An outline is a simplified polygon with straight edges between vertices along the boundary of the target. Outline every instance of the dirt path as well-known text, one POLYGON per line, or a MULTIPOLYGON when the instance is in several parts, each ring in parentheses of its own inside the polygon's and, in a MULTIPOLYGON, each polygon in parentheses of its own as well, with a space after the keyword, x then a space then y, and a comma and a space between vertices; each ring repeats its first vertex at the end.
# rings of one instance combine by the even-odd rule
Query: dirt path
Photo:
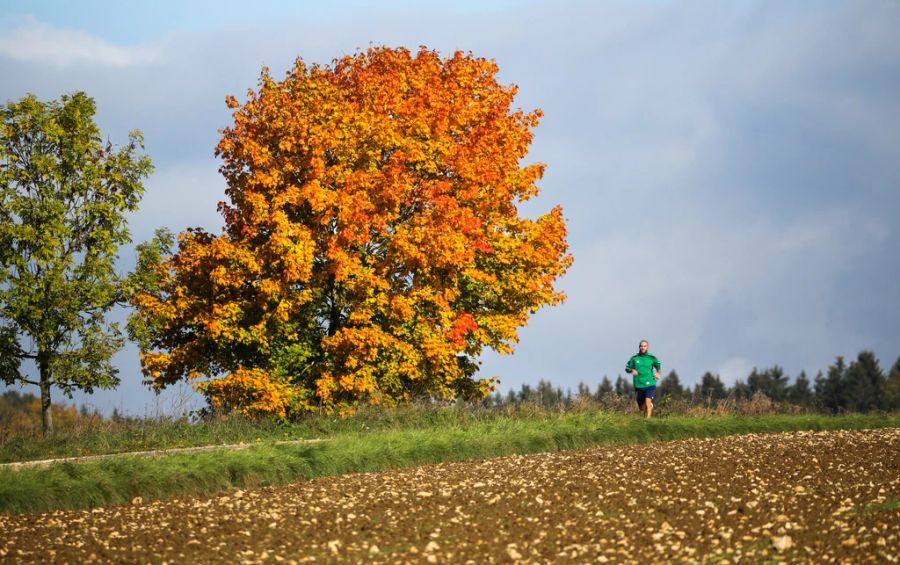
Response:
MULTIPOLYGON (((247 443, 213 445, 181 448, 174 448, 140 451, 124 452, 108 454, 59 458, 8 463, 0 464, 0 468, 8 468, 14 470, 37 467, 42 467, 61 462, 82 462, 123 457, 156 457, 184 453, 193 453, 218 449, 245 449, 258 444, 252 442, 247 443)), ((322 439, 300 439, 298 440, 282 440, 269 443, 274 445, 312 443, 323 441, 322 439)))
POLYGON ((327 478, 285 486, 238 491, 217 497, 183 499, 100 509, 0 517, 0 561, 274 562, 343 561, 434 563, 740 561, 786 560, 796 562, 898 562, 900 551, 900 429, 864 431, 810 432, 689 440, 628 447, 611 447, 428 466, 407 470, 327 478))

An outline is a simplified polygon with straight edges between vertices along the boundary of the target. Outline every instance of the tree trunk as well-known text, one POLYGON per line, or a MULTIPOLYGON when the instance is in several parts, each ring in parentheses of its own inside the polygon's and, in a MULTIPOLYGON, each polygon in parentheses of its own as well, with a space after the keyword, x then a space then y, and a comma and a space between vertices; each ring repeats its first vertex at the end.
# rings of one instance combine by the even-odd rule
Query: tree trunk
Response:
POLYGON ((51 402, 50 387, 51 377, 49 368, 45 359, 39 360, 41 399, 42 421, 42 431, 45 436, 53 431, 53 423, 51 407, 51 402))
POLYGON ((336 283, 334 275, 330 275, 328 284, 329 286, 328 294, 330 298, 329 325, 327 331, 327 336, 334 336, 340 327, 341 321, 341 313, 340 308, 337 302, 337 296, 336 283))

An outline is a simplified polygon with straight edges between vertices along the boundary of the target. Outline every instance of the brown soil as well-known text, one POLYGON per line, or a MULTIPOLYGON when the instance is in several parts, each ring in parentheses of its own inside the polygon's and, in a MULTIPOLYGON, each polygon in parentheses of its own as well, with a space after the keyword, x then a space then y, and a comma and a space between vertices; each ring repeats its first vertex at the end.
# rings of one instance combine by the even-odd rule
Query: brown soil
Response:
POLYGON ((898 562, 900 550, 900 429, 760 434, 621 447, 609 447, 435 465, 381 473, 357 474, 202 498, 190 498, 81 511, 63 511, 34 515, 0 516, 0 560, 14 562, 54 561, 197 562, 475 562, 758 562, 772 559, 796 562, 898 562))

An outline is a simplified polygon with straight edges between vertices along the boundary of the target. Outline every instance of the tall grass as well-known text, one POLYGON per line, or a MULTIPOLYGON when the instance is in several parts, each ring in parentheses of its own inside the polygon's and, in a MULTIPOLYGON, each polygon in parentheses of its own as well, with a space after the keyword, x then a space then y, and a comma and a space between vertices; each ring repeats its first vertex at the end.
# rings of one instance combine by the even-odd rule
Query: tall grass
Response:
POLYGON ((350 416, 310 414, 294 421, 271 418, 250 419, 236 414, 193 421, 186 418, 165 418, 92 420, 89 426, 64 426, 46 437, 37 430, 12 434, 0 440, 0 463, 186 447, 209 446, 267 441, 324 438, 355 431, 361 432, 413 428, 432 428, 463 425, 509 417, 524 418, 557 413, 535 405, 525 405, 503 410, 474 405, 407 404, 390 408, 382 406, 364 406, 350 416))
MULTIPOLYGON (((633 416, 637 411, 631 396, 610 394, 599 399, 583 397, 539 404, 530 402, 493 404, 489 402, 469 404, 411 403, 392 407, 380 406, 363 406, 350 416, 311 414, 294 421, 267 418, 251 419, 235 415, 193 421, 187 418, 126 418, 104 419, 94 416, 73 420, 48 436, 43 436, 38 428, 7 430, 0 423, 0 463, 148 450, 294 439, 325 438, 351 431, 373 431, 412 428, 439 428, 505 419, 541 419, 586 412, 600 412, 633 416)), ((799 407, 773 401, 758 393, 753 398, 740 401, 732 399, 699 401, 688 398, 660 398, 654 413, 658 419, 681 415, 704 416, 801 414, 810 413, 799 407)))

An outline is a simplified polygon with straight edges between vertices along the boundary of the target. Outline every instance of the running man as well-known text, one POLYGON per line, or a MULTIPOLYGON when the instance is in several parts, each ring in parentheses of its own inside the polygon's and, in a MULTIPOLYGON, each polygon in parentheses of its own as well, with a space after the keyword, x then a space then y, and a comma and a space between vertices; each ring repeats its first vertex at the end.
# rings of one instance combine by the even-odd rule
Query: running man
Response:
POLYGON ((639 351, 637 355, 632 356, 626 365, 626 372, 633 374, 633 383, 636 393, 636 399, 639 409, 645 409, 647 418, 651 417, 653 408, 653 400, 655 396, 656 381, 661 378, 661 363, 655 356, 649 353, 649 341, 641 340, 639 344, 639 351))

